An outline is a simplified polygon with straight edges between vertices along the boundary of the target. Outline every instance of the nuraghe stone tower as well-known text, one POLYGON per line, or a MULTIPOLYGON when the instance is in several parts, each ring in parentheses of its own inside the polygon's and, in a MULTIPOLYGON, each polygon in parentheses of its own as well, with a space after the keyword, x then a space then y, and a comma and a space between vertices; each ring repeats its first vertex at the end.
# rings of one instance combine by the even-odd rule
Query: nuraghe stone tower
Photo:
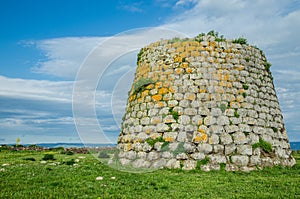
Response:
POLYGON ((182 39, 162 40, 142 48, 138 56, 137 67, 133 84, 130 91, 125 114, 123 118, 122 128, 118 141, 118 161, 123 165, 128 165, 138 168, 180 168, 188 170, 198 168, 206 171, 224 168, 228 171, 239 170, 248 171, 258 168, 277 165, 290 166, 294 165, 295 161, 291 154, 290 147, 277 97, 275 91, 270 70, 270 64, 261 50, 247 44, 245 39, 229 40, 212 35, 200 35, 191 39, 182 39))

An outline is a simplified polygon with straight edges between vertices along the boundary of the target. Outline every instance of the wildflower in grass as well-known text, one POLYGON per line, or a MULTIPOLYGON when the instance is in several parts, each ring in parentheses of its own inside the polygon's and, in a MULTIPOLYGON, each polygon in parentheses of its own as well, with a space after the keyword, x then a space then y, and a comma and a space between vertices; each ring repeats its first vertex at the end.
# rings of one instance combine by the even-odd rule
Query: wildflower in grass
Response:
POLYGON ((79 163, 77 162, 81 161, 79 159, 75 159, 75 162, 79 163))
POLYGON ((97 181, 102 180, 103 180, 103 177, 102 176, 98 176, 97 178, 96 176, 96 180, 99 180, 97 181))
POLYGON ((113 180, 115 180, 117 178, 113 176, 113 177, 110 178, 113 180))
POLYGON ((79 159, 85 159, 85 157, 83 156, 78 156, 79 159))

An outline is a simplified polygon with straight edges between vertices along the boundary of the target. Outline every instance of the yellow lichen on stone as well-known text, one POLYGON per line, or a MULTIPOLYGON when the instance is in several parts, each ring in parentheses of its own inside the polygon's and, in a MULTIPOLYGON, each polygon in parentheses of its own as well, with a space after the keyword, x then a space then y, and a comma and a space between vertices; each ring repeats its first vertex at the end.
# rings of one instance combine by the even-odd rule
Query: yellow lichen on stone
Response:
POLYGON ((175 92, 174 88, 172 87, 170 87, 169 90, 173 95, 175 92))
POLYGON ((163 103, 165 102, 160 101, 157 103, 157 106, 161 108, 162 106, 163 108, 165 104, 163 103))
POLYGON ((240 89, 239 92, 239 94, 241 94, 245 92, 245 90, 244 89, 240 89))
POLYGON ((199 42, 195 41, 190 41, 189 44, 191 46, 195 46, 197 47, 201 44, 199 42))
POLYGON ((162 134, 156 133, 152 133, 150 136, 150 138, 154 140, 162 136, 160 135, 162 134))
POLYGON ((124 144, 124 151, 130 151, 132 148, 131 144, 129 142, 128 144, 124 144))
POLYGON ((242 65, 237 65, 235 68, 235 69, 240 71, 243 70, 244 70, 244 66, 242 65))
POLYGON ((184 68, 186 68, 190 65, 186 62, 182 62, 184 63, 181 63, 181 67, 184 68))
POLYGON ((160 101, 162 99, 162 95, 153 95, 152 98, 154 101, 160 101))
POLYGON ((182 62, 182 57, 178 55, 175 55, 173 58, 175 63, 178 62, 182 62))
POLYGON ((208 43, 210 44, 209 45, 213 47, 216 47, 216 42, 212 41, 208 43))
POLYGON ((222 87, 216 87, 215 90, 216 88, 216 93, 222 94, 226 92, 225 91, 222 87))
POLYGON ((186 72, 188 73, 192 73, 192 68, 186 68, 186 72))
POLYGON ((223 74, 219 73, 218 75, 218 79, 221 81, 228 81, 230 77, 230 75, 228 74, 223 74))
POLYGON ((186 49, 187 52, 191 52, 195 50, 197 48, 194 46, 187 46, 186 49))
POLYGON ((199 57, 200 56, 200 52, 198 51, 192 51, 191 54, 192 57, 199 57))
POLYGON ((187 58, 185 58, 189 56, 189 53, 187 52, 183 52, 181 53, 180 54, 180 55, 183 59, 183 56, 186 60, 187 62, 187 58))
POLYGON ((168 88, 170 84, 169 82, 163 82, 163 85, 161 86, 168 88))
POLYGON ((149 95, 149 90, 146 90, 142 92, 142 98, 143 98, 149 95))
POLYGON ((206 93, 206 89, 199 89, 199 93, 206 93))
POLYGON ((145 87, 148 91, 149 90, 151 89, 155 86, 153 84, 150 84, 145 87))
POLYGON ((185 50, 185 48, 181 46, 179 47, 177 47, 176 52, 184 52, 185 50))
POLYGON ((137 103, 140 103, 144 102, 144 98, 143 97, 139 97, 137 101, 139 102, 137 103))
POLYGON ((187 93, 185 96, 186 101, 187 100, 191 100, 191 101, 195 100, 196 96, 194 93, 187 93))
POLYGON ((135 143, 141 143, 142 142, 141 138, 137 138, 132 142, 135 143))
POLYGON ((166 136, 165 140, 164 138, 165 142, 174 142, 176 140, 174 138, 168 136, 167 138, 166 136))
POLYGON ((146 128, 145 131, 146 134, 148 134, 152 133, 152 130, 150 128, 146 128))
POLYGON ((182 73, 183 70, 181 68, 177 68, 175 71, 177 75, 178 73, 178 75, 182 73))
POLYGON ((238 95, 236 98, 237 103, 238 102, 242 102, 244 98, 243 97, 242 95, 238 95))
POLYGON ((130 103, 131 102, 136 99, 136 95, 134 94, 135 95, 131 95, 129 99, 130 103))
POLYGON ((206 142, 207 142, 208 138, 207 134, 205 133, 200 132, 200 133, 195 136, 193 140, 193 142, 197 143, 206 142))
POLYGON ((161 82, 156 82, 155 85, 156 90, 157 89, 161 88, 163 83, 161 82))
POLYGON ((180 44, 180 42, 176 42, 172 44, 172 47, 177 48, 180 44))

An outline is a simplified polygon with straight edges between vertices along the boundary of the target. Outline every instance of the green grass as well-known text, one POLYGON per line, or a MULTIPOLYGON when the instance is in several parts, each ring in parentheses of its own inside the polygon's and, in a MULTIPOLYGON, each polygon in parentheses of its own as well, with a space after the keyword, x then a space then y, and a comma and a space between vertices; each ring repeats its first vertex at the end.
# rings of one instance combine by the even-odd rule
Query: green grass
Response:
MULTIPOLYGON (((3 150, 0 153, 0 198, 300 198, 300 188, 299 184, 300 176, 300 165, 299 163, 292 168, 275 168, 256 171, 250 173, 217 171, 218 172, 185 171, 177 170, 158 170, 153 172, 136 174, 117 171, 102 163, 90 154, 83 155, 81 154, 67 155, 56 152, 52 152, 56 160, 48 161, 45 165, 41 163, 42 159, 47 152, 38 152, 28 151, 14 152, 3 150), (73 159, 79 159, 78 166, 63 164, 73 159), (103 180, 96 181, 97 176, 102 176, 103 180), (50 165, 56 162, 60 162, 60 165, 50 165), (25 160, 34 158, 36 161, 25 160), (77 158, 84 155, 84 159, 77 158), (10 164, 4 167, 3 164, 10 164)), ((300 153, 294 155, 299 161, 300 153)))

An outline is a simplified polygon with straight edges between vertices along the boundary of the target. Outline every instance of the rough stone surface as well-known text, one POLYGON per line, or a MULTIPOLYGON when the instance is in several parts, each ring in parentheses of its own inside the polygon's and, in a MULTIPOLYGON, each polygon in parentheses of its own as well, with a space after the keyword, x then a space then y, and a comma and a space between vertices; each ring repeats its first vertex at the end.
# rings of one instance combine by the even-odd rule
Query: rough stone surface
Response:
POLYGON ((131 165, 137 168, 182 168, 188 170, 195 169, 197 161, 207 159, 210 163, 200 166, 203 171, 218 170, 226 163, 225 170, 230 171, 240 170, 248 172, 257 167, 263 168, 276 165, 291 166, 295 164, 295 160, 291 155, 290 146, 284 125, 281 112, 272 80, 272 75, 269 69, 264 66, 268 63, 266 58, 260 50, 247 44, 236 44, 229 40, 222 42, 217 42, 215 37, 206 35, 200 38, 201 42, 195 38, 183 41, 162 40, 142 48, 138 58, 137 67, 132 87, 130 91, 122 124, 122 129, 118 139, 119 159, 121 165, 131 165), (266 153, 261 147, 253 148, 254 144, 258 145, 262 141, 269 142, 272 146, 272 152, 266 153))

